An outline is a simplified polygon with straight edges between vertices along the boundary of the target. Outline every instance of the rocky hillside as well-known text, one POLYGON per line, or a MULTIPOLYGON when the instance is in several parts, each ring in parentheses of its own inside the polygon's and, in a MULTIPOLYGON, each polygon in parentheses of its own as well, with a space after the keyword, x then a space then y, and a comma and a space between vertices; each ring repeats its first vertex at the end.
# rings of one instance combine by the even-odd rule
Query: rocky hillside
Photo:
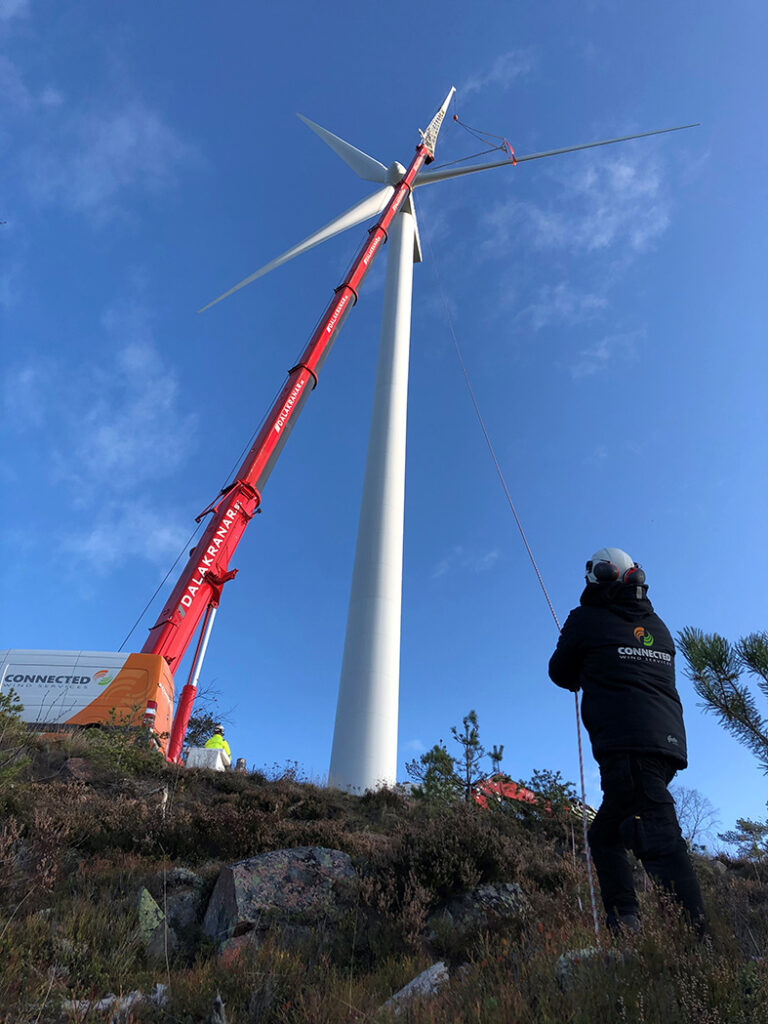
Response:
POLYGON ((645 924, 640 935, 595 943, 579 825, 566 816, 514 803, 486 810, 465 804, 429 805, 387 790, 357 798, 297 781, 295 772, 220 774, 169 767, 128 735, 88 731, 49 743, 5 719, 0 734, 0 1019, 10 1022, 82 1021, 263 1022, 567 1022, 768 1022, 768 884, 749 864, 696 860, 711 922, 711 935, 701 944, 638 872, 645 924))

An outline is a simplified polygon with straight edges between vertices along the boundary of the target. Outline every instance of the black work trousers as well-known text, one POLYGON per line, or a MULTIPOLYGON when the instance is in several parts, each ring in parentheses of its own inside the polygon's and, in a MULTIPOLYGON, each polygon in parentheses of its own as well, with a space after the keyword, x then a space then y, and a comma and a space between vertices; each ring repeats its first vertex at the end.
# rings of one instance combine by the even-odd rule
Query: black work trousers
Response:
POLYGON ((590 849, 597 873, 609 928, 613 928, 624 918, 638 916, 639 910, 627 850, 632 850, 641 862, 649 876, 674 895, 685 910, 694 926, 701 932, 704 927, 704 910, 700 891, 677 819, 673 799, 667 788, 676 771, 676 764, 666 757, 626 753, 607 755, 600 763, 601 785, 604 794, 602 803, 589 830, 590 849))

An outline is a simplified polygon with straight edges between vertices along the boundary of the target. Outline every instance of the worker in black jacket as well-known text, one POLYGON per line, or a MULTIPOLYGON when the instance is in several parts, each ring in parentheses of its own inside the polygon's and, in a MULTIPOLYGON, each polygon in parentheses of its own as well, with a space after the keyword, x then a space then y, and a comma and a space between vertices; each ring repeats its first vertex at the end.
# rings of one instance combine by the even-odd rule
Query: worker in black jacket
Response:
POLYGON ((572 691, 583 690, 582 715, 600 771, 603 801, 589 831, 589 842, 611 931, 623 926, 635 932, 640 927, 639 911, 627 849, 632 849, 648 873, 680 902, 700 934, 704 928, 704 914, 700 891, 667 787, 677 771, 687 766, 686 741, 681 704, 675 685, 673 640, 647 598, 644 572, 622 549, 602 548, 587 563, 586 587, 580 598, 580 606, 569 613, 549 665, 549 677, 559 686, 572 691))

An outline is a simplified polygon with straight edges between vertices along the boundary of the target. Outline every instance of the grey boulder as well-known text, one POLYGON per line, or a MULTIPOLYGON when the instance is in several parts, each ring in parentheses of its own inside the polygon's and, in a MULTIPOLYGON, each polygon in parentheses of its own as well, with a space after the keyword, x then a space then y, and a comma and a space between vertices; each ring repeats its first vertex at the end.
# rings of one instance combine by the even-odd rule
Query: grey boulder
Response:
POLYGON ((439 961, 421 973, 384 1003, 382 1008, 388 1008, 393 1009, 396 1016, 403 1012, 411 1001, 417 998, 423 998, 435 995, 438 991, 449 979, 449 972, 444 962, 439 961))
POLYGON ((173 959, 179 950, 179 941, 174 929, 163 922, 152 933, 146 946, 146 954, 148 962, 162 965, 168 960, 173 959))
POLYGON ((152 891, 158 895, 157 904, 164 909, 168 924, 180 935, 189 937, 191 930, 200 924, 204 909, 203 898, 204 880, 186 867, 174 867, 154 874, 151 880, 152 891))
POLYGON ((278 927, 287 933, 308 934, 311 928, 321 922, 336 923, 353 904, 357 888, 357 876, 348 855, 339 851, 318 847, 300 847, 268 852, 223 868, 212 893, 203 923, 203 933, 221 945, 230 939, 251 932, 256 943, 269 928, 278 927))
POLYGON ((154 932, 164 920, 164 913, 146 888, 142 887, 138 895, 138 920, 140 933, 144 943, 148 943, 154 932))
POLYGON ((520 886, 514 883, 488 883, 480 886, 468 892, 462 893, 452 899, 441 909, 430 916, 427 923, 434 938, 435 933, 449 929, 453 935, 465 936, 508 921, 517 920, 525 916, 528 909, 528 902, 520 886))

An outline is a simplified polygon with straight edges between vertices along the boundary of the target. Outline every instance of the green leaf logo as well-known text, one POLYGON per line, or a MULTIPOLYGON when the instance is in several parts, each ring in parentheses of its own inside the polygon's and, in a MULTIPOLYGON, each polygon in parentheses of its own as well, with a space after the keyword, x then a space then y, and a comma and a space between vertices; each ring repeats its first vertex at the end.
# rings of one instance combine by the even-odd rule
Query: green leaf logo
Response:
POLYGON ((651 647, 654 642, 654 637, 643 628, 645 627, 638 626, 633 630, 634 635, 637 640, 642 642, 645 647, 651 647))

